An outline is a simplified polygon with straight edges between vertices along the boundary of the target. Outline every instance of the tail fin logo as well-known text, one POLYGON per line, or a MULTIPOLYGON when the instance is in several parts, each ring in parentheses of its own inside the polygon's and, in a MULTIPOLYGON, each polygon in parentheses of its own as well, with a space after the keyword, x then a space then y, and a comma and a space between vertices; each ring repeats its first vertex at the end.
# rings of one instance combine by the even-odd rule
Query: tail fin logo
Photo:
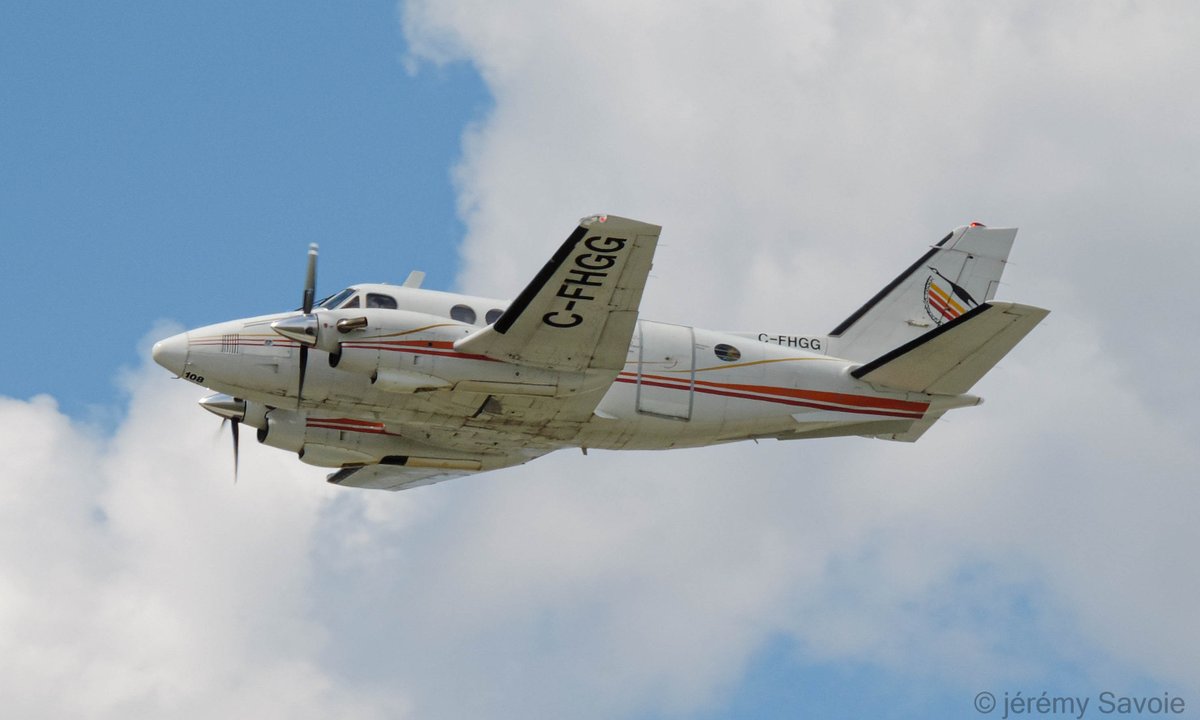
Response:
POLYGON ((971 307, 978 306, 978 302, 974 299, 968 291, 955 283, 932 266, 928 268, 933 272, 925 283, 924 301, 925 309, 932 320, 938 325, 958 317, 971 307))

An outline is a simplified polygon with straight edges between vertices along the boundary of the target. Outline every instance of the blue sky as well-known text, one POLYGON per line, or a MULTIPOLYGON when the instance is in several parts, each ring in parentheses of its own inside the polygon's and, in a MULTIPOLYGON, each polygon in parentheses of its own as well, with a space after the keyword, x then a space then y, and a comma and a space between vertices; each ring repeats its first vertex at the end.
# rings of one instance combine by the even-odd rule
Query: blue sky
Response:
POLYGON ((405 73, 406 50, 392 2, 368 2, 345 5, 228 2, 198 6, 139 3, 118 7, 6 2, 0 22, 2 75, 0 225, 7 256, 2 277, 8 295, 41 309, 23 323, 30 347, 53 348, 69 326, 87 338, 86 351, 54 354, 15 353, 8 359, 0 391, 18 398, 49 392, 75 417, 118 401, 111 379, 119 367, 134 364, 137 340, 162 318, 190 325, 299 305, 307 243, 322 244, 320 288, 329 292, 354 281, 401 281, 411 268, 425 269, 430 287, 450 287, 463 228, 456 215, 451 175, 465 124, 487 113, 487 91, 466 62, 405 73))
POLYGON ((1180 289, 1194 285, 1200 98, 1178 90, 1200 84, 1200 14, 1190 2, 1141 7, 1000 2, 751 2, 737 8, 683 3, 413 0, 343 3, 72 4, 9 2, 0 7, 0 278, 10 300, 9 337, 20 341, 0 365, 0 649, 0 695, 20 717, 549 717, 618 718, 972 717, 975 694, 1171 693, 1200 708, 1197 544, 1196 351, 1180 289), (299 305, 307 243, 321 243, 318 292, 427 271, 426 286, 505 297, 521 287, 582 215, 612 211, 665 227, 642 309, 646 317, 713 327, 812 333, 827 331, 952 227, 974 220, 1021 227, 1000 298, 1050 307, 1054 314, 977 387, 988 403, 950 416, 914 446, 854 439, 737 445, 667 453, 559 453, 515 469, 397 494, 340 490, 290 455, 244 441, 237 487, 220 424, 193 404, 202 393, 148 362, 149 342, 170 331, 299 305))

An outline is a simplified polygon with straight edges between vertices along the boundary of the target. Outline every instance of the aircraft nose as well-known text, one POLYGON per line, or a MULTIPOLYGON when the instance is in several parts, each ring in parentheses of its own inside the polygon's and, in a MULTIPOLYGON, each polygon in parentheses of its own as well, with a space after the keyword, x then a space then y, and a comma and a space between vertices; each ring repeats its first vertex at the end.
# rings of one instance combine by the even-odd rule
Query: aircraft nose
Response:
POLYGON ((178 375, 182 375, 187 363, 189 345, 187 333, 181 333, 157 342, 152 348, 152 356, 155 362, 178 375))

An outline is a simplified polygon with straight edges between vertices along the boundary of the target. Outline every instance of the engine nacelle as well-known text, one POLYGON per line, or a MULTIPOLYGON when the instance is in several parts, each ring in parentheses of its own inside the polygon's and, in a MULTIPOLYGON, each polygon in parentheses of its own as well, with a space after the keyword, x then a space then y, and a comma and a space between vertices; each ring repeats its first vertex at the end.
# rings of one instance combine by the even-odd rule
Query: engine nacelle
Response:
POLYGON ((310 418, 303 414, 284 409, 276 409, 268 412, 264 426, 257 432, 259 443, 296 453, 301 460, 309 464, 325 467, 340 467, 375 463, 388 454, 390 448, 386 436, 375 435, 383 432, 383 424, 360 421, 310 418))
POLYGON ((309 464, 325 467, 341 467, 391 462, 395 465, 398 458, 415 466, 478 470, 482 460, 476 455, 435 448, 390 430, 383 422, 350 418, 316 417, 286 409, 272 409, 266 415, 265 421, 257 436, 261 443, 281 449, 296 452, 301 460, 309 464), (438 465, 422 465, 418 463, 442 463, 438 465))
MULTIPOLYGON (((500 394, 551 396, 574 393, 582 389, 585 379, 584 373, 566 373, 540 368, 497 362, 491 358, 459 352, 455 347, 456 342, 482 329, 419 312, 387 310, 366 310, 343 325, 348 328, 337 350, 330 355, 330 365, 338 370, 366 375, 376 389, 393 393, 412 393, 453 388, 466 391, 500 394)), ((333 322, 333 327, 346 318, 333 322)))
POLYGON ((339 370, 367 376, 379 389, 390 392, 409 393, 450 387, 454 381, 439 376, 438 360, 452 352, 453 342, 474 332, 477 328, 433 315, 409 311, 366 309, 350 311, 331 313, 322 315, 322 338, 338 336, 337 347, 331 349, 329 364, 339 370))
POLYGON ((373 455, 354 450, 315 443, 306 443, 298 454, 300 460, 308 464, 323 467, 345 467, 351 465, 364 465, 376 463, 380 459, 373 455))
POLYGON ((306 442, 307 429, 305 416, 290 410, 274 409, 267 413, 263 425, 258 429, 257 438, 260 443, 273 447, 299 453, 306 442))

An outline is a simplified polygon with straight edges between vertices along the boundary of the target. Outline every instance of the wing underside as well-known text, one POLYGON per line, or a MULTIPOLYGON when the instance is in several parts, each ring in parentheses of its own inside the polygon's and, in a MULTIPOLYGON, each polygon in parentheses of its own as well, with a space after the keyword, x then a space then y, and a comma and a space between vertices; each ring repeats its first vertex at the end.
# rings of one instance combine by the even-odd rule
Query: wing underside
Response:
POLYGON ((457 353, 557 371, 558 385, 535 385, 516 382, 463 381, 450 388, 408 397, 404 415, 385 428, 399 437, 412 437, 411 427, 421 427, 430 457, 396 455, 376 464, 348 467, 330 475, 329 482, 340 486, 392 490, 409 489, 475 473, 521 464, 563 445, 577 434, 624 365, 638 316, 638 309, 660 230, 659 226, 614 216, 594 216, 583 221, 495 323, 458 341, 453 348, 457 353), (494 455, 497 446, 522 447, 520 456, 494 455), (446 457, 434 457, 439 446, 446 457))
POLYGON ((458 341, 454 347, 460 352, 481 355, 506 362, 578 373, 590 369, 616 372, 622 370, 638 315, 639 305, 661 228, 655 225, 610 215, 585 218, 549 261, 494 324, 458 341))
POLYGON ((345 487, 398 491, 431 484, 464 476, 478 471, 456 470, 442 470, 431 468, 411 468, 400 466, 378 464, 346 468, 328 476, 328 482, 345 487))
POLYGON ((521 454, 514 456, 480 456, 476 459, 405 456, 392 456, 381 463, 343 468, 327 477, 328 482, 345 487, 399 491, 432 484, 477 473, 523 464, 545 453, 527 450, 521 454))

